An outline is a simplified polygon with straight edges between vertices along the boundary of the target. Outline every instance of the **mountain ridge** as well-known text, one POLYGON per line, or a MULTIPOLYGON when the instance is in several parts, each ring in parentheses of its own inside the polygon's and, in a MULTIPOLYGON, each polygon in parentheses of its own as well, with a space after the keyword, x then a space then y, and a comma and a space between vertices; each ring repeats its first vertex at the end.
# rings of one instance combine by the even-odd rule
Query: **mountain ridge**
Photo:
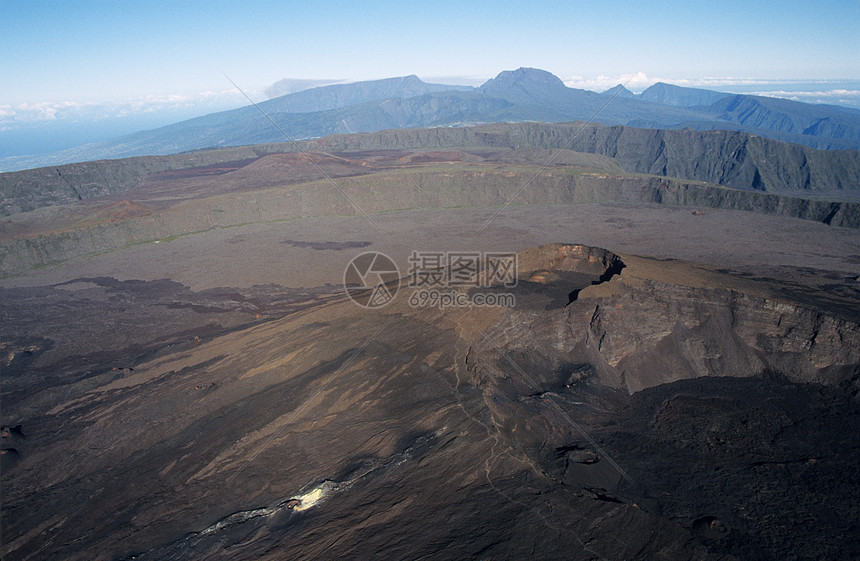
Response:
POLYGON ((683 107, 690 107, 703 105, 710 105, 731 94, 704 89, 679 86, 662 82, 657 82, 649 87, 636 97, 639 99, 656 102, 668 105, 683 107))
POLYGON ((420 128, 430 126, 460 126, 484 123, 536 121, 551 122, 592 121, 608 125, 623 125, 657 129, 736 130, 820 149, 860 149, 860 112, 831 106, 820 106, 773 98, 717 92, 658 83, 639 94, 615 88, 601 93, 567 87, 556 75, 532 67, 502 72, 477 88, 426 83, 415 75, 347 84, 333 84, 289 94, 241 108, 211 114, 110 140, 76 147, 46 156, 0 158, 0 165, 8 171, 78 161, 146 155, 165 155, 200 149, 285 141, 317 138, 330 134, 369 132, 394 128, 420 128), (620 93, 607 101, 611 91, 620 93))

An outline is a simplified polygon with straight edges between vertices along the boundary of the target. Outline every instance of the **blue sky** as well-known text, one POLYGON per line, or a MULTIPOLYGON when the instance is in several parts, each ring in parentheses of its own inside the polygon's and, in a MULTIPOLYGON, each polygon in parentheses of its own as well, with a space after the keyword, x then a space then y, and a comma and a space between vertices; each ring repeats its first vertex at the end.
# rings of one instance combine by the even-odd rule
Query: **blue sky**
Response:
POLYGON ((612 75, 640 72, 665 78, 735 77, 783 79, 860 78, 860 1, 802 2, 723 1, 697 4, 688 2, 431 2, 410 7, 401 3, 259 2, 60 1, 4 0, 0 4, 0 73, 4 78, 0 102, 11 103, 53 100, 92 101, 127 96, 160 95, 223 89, 225 82, 219 68, 250 88, 261 88, 281 78, 331 78, 359 80, 415 73, 422 77, 453 76, 488 78, 505 69, 527 66, 541 67, 562 77, 612 75))
POLYGON ((573 86, 598 89, 633 75, 632 88, 640 90, 657 79, 692 85, 713 85, 761 81, 766 91, 768 81, 860 80, 860 0, 822 2, 727 1, 702 3, 678 2, 431 2, 419 4, 376 2, 266 2, 239 3, 212 1, 72 1, 0 0, 0 123, 36 119, 50 120, 76 111, 79 119, 95 118, 99 112, 135 113, 172 108, 178 116, 242 103, 222 74, 222 70, 257 99, 263 99, 265 88, 281 78, 360 80, 409 74, 450 83, 479 83, 505 69, 530 66, 549 70, 573 86))

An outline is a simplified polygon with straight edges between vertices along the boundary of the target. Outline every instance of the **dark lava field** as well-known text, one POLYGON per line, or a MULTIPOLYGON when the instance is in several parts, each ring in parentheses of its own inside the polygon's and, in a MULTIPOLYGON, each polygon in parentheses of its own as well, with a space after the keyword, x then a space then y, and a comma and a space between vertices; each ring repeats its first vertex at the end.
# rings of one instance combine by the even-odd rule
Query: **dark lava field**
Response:
POLYGON ((73 165, 63 170, 88 197, 59 193, 62 183, 40 183, 38 170, 0 176, 3 186, 36 185, 26 203, 7 197, 0 223, 0 373, 2 377, 2 554, 3 560, 392 559, 772 560, 860 558, 860 243, 856 204, 818 194, 807 197, 726 187, 713 180, 631 168, 630 158, 591 151, 558 151, 544 144, 499 146, 498 136, 454 142, 425 131, 397 140, 395 132, 317 141, 307 155, 250 149, 73 165), (457 295, 511 294, 513 306, 417 306, 408 280, 410 257, 415 251, 516 253, 516 283, 457 286, 457 295), (383 252, 399 267, 394 300, 378 309, 356 306, 343 287, 350 260, 365 252, 383 252), (80 187, 99 176, 113 178, 113 188, 80 187))

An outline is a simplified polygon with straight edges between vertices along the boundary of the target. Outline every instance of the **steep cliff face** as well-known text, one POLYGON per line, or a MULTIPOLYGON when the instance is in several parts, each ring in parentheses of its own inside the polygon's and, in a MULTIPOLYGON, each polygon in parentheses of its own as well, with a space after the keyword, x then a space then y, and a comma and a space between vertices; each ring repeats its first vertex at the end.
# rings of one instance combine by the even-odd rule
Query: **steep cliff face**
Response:
MULTIPOLYGON (((800 192, 857 191, 860 187, 860 152, 854 150, 834 151, 818 150, 734 131, 663 130, 579 123, 567 124, 513 123, 471 127, 384 131, 370 134, 336 135, 297 144, 303 151, 340 152, 399 149, 442 149, 474 147, 491 147, 507 150, 528 147, 555 149, 561 148, 612 157, 626 172, 651 174, 710 183, 741 189, 774 192, 800 192)), ((128 190, 140 184, 143 178, 152 173, 208 166, 212 174, 230 172, 263 155, 284 152, 295 152, 297 145, 285 143, 202 151, 168 156, 152 156, 82 163, 0 174, 0 214, 6 215, 128 190)), ((404 107, 395 104, 386 109, 392 112, 405 111, 404 107)), ((433 105, 432 96, 423 102, 433 105)))
POLYGON ((516 135, 530 144, 545 147, 559 146, 573 137, 568 147, 573 150, 610 156, 618 160, 626 171, 702 181, 735 188, 773 192, 847 190, 857 189, 860 176, 860 154, 856 151, 823 151, 734 131, 661 130, 616 126, 587 125, 574 137, 575 128, 569 125, 536 125, 524 124, 511 126, 521 128, 516 135))
POLYGON ((860 361, 858 325, 801 306, 748 295, 729 290, 692 288, 650 281, 641 287, 624 287, 623 292, 606 298, 586 298, 571 306, 569 319, 571 326, 586 326, 584 345, 600 357, 598 368, 606 382, 620 385, 633 392, 664 383, 703 376, 781 376, 793 381, 837 385, 857 374, 860 361))
MULTIPOLYGON (((837 386, 860 375, 860 325, 833 312, 816 309, 770 295, 773 287, 740 282, 727 276, 688 265, 657 263, 633 257, 620 257, 595 249, 560 245, 543 247, 524 259, 526 275, 532 266, 542 270, 572 270, 571 260, 603 270, 593 284, 570 293, 571 303, 560 309, 540 310, 540 304, 531 305, 529 310, 514 311, 491 330, 490 337, 498 346, 525 357, 541 356, 552 368, 538 368, 534 374, 550 386, 563 386, 592 376, 604 386, 622 388, 631 393, 663 384, 699 377, 770 377, 801 383, 814 383, 837 386)), ((564 294, 570 287, 560 281, 555 289, 564 294)))
POLYGON ((410 131, 384 131, 372 134, 330 137, 311 142, 311 146, 325 147, 329 150, 364 150, 373 149, 466 146, 482 146, 509 148, 528 146, 554 149, 564 147, 574 151, 604 155, 616 159, 627 172, 646 173, 706 182, 741 189, 777 192, 857 190, 860 185, 860 152, 853 150, 833 151, 819 150, 730 130, 668 130, 576 123, 568 124, 510 123, 459 129, 441 129, 410 131))

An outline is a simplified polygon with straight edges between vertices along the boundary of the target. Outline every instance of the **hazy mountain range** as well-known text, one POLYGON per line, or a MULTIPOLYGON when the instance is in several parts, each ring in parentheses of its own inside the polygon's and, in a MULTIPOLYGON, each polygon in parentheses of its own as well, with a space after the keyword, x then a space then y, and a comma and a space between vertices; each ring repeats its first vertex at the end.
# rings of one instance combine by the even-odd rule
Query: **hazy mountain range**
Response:
POLYGON ((307 139, 340 133, 373 132, 385 129, 462 126, 482 123, 539 121, 544 122, 594 121, 598 123, 658 129, 736 130, 820 149, 860 149, 860 110, 830 105, 818 105, 761 96, 728 93, 657 83, 637 95, 620 85, 601 93, 567 87, 556 75, 538 69, 524 68, 503 72, 477 88, 426 83, 415 76, 316 87, 271 99, 254 106, 219 112, 111 140, 87 144, 49 155, 0 158, 0 170, 6 171, 89 160, 147 155, 164 155, 202 149, 307 139))

